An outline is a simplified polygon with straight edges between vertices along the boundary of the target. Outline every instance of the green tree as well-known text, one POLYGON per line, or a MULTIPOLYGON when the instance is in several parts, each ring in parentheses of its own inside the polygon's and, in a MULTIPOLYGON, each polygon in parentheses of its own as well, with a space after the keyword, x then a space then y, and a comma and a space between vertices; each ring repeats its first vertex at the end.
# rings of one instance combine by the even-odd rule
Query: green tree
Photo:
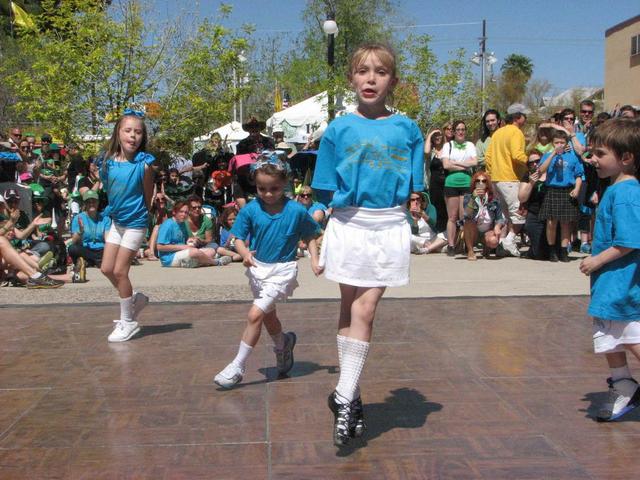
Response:
POLYGON ((122 0, 113 5, 112 10, 104 8, 104 3, 91 0, 77 0, 66 2, 43 0, 41 4, 42 13, 36 16, 38 26, 46 21, 48 28, 35 33, 25 32, 18 38, 18 51, 0 67, 16 98, 15 111, 30 121, 49 125, 54 132, 66 139, 87 131, 97 132, 104 127, 104 119, 110 112, 121 112, 124 107, 132 102, 154 97, 166 70, 170 65, 165 54, 176 27, 165 26, 160 37, 154 34, 155 25, 143 21, 140 3, 136 0, 122 0))
MULTIPOLYGON (((162 146, 176 152, 187 153, 191 152, 191 142, 193 138, 204 134, 229 121, 234 102, 248 93, 249 85, 238 85, 234 87, 234 74, 239 78, 244 78, 247 66, 240 60, 240 55, 249 48, 248 37, 252 30, 247 27, 239 33, 234 33, 220 25, 205 20, 199 27, 195 36, 182 46, 182 59, 175 71, 169 78, 167 91, 160 99, 162 112, 158 127, 160 133, 158 139, 162 146)), ((227 6, 220 11, 220 20, 230 13, 227 6)))
POLYGON ((504 111, 510 105, 514 103, 523 101, 526 91, 528 82, 532 76, 534 67, 531 59, 523 55, 517 54, 512 54, 506 57, 501 69, 501 75, 497 78, 495 84, 490 89, 490 94, 493 104, 504 111))

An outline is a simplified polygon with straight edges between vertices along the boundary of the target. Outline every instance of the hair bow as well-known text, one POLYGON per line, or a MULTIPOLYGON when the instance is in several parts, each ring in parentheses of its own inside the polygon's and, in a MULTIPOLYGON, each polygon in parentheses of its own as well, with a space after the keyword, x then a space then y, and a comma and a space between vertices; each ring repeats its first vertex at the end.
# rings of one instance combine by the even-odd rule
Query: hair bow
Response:
POLYGON ((141 110, 137 110, 132 108, 126 108, 123 113, 123 115, 131 115, 144 119, 145 117, 145 112, 141 110))
POLYGON ((290 167, 288 163, 281 160, 280 155, 287 155, 284 151, 277 150, 275 151, 263 151, 257 159, 256 163, 252 164, 250 168, 252 173, 256 172, 267 165, 272 165, 278 170, 283 170, 288 176, 290 173, 290 167))

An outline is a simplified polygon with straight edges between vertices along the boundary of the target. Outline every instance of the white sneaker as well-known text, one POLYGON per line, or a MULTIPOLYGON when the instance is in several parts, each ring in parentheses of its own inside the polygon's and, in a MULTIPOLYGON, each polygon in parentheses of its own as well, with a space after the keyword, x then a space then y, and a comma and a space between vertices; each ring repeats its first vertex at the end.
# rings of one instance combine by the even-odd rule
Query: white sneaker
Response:
POLYGON ((217 259, 217 265, 220 266, 224 266, 229 264, 232 263, 232 257, 230 256, 222 256, 217 259))
POLYGON ((109 336, 108 339, 109 342, 122 342, 126 341, 130 339, 141 330, 136 320, 131 322, 120 320, 113 320, 116 324, 115 328, 109 336))
POLYGON ((596 415, 597 421, 610 421, 615 420, 637 407, 640 403, 640 388, 637 382, 632 378, 626 378, 613 381, 609 377, 607 381, 609 388, 607 401, 601 407, 596 415))
POLYGON ((233 362, 228 365, 219 373, 215 376, 214 381, 215 383, 224 388, 230 388, 238 383, 242 380, 244 372, 245 371, 233 362))
POLYGON ((139 315, 144 308, 148 305, 149 301, 149 297, 144 294, 140 292, 135 292, 133 298, 133 305, 132 320, 137 321, 139 315))

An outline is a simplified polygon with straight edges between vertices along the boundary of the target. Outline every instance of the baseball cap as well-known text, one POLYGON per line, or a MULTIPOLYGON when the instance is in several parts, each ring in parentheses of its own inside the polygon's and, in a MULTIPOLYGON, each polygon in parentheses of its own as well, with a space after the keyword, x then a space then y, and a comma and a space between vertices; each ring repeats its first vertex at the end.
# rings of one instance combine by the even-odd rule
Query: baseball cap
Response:
POLYGON ((92 199, 95 200, 99 200, 99 196, 98 193, 92 190, 88 190, 83 194, 82 199, 85 202, 92 199))

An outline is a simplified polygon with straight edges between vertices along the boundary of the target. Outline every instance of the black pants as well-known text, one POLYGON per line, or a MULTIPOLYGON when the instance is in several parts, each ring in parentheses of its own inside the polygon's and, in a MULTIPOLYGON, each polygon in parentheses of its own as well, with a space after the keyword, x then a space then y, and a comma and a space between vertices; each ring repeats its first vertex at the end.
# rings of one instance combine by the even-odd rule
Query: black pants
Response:
POLYGON ((88 265, 100 268, 103 254, 103 249, 96 250, 85 247, 81 245, 73 244, 68 249, 68 254, 72 259, 74 264, 76 263, 77 259, 81 257, 85 259, 88 265))
MULTIPOLYGON (((527 257, 532 259, 543 260, 548 260, 550 250, 546 234, 546 220, 540 220, 537 213, 528 212, 524 226, 524 230, 530 240, 530 248, 527 257)), ((559 238, 560 231, 559 227, 557 233, 559 238)))

